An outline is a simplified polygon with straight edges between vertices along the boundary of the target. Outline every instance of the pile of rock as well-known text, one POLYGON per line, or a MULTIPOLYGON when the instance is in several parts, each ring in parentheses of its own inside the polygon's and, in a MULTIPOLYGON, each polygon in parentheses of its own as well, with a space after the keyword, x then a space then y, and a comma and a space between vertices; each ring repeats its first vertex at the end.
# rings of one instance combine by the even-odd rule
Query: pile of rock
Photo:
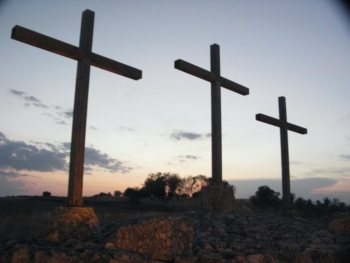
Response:
POLYGON ((234 213, 203 213, 197 212, 185 213, 173 218, 150 218, 120 222, 101 226, 92 236, 84 240, 72 239, 62 242, 48 242, 42 237, 0 242, 0 262, 25 263, 82 262, 130 263, 134 262, 139 263, 147 262, 152 263, 168 262, 185 263, 197 262, 216 263, 257 263, 272 262, 276 263, 289 262, 310 263, 314 262, 335 263, 349 262, 350 254, 350 233, 345 230, 333 229, 334 220, 340 220, 344 223, 349 218, 349 214, 340 214, 317 220, 309 221, 297 217, 292 213, 257 213, 239 211, 234 213), (158 259, 159 254, 147 244, 152 244, 162 250, 161 257, 167 257, 162 260, 158 259), (165 246, 164 242, 169 239, 177 246, 177 250, 171 250, 171 246, 165 246), (174 238, 181 233, 185 236, 184 240, 174 238), (138 235, 139 230, 142 234, 137 239, 129 235, 138 235), (150 233, 152 230, 159 233, 150 233), (149 229, 143 232, 143 228, 149 229), (193 233, 191 228, 193 223, 193 233))
POLYGON ((143 254, 150 255, 153 259, 169 261, 174 259, 175 257, 191 255, 192 253, 193 231, 193 222, 190 218, 182 217, 173 218, 171 217, 167 218, 161 217, 134 225, 122 227, 118 229, 115 243, 118 248, 143 254))

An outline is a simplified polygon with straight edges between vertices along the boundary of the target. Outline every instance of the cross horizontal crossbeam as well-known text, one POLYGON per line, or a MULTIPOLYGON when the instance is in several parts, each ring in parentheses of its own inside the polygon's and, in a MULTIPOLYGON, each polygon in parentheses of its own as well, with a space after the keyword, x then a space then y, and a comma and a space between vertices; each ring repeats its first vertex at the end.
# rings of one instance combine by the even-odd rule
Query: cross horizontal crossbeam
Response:
POLYGON ((304 128, 290 123, 286 122, 280 120, 263 114, 256 114, 256 120, 269 124, 275 126, 282 128, 284 127, 291 131, 301 134, 307 134, 307 129, 304 128))
POLYGON ((12 33, 11 38, 36 47, 73 59, 79 61, 86 59, 90 60, 91 65, 132 79, 137 80, 142 78, 142 71, 124 64, 102 56, 86 50, 64 42, 44 35, 28 29, 17 25, 12 29, 12 33))
POLYGON ((175 61, 175 68, 182 71, 202 79, 211 82, 219 81, 222 87, 243 95, 248 95, 249 93, 249 89, 239 84, 222 77, 217 75, 214 73, 206 70, 187 62, 183 60, 180 59, 175 61))

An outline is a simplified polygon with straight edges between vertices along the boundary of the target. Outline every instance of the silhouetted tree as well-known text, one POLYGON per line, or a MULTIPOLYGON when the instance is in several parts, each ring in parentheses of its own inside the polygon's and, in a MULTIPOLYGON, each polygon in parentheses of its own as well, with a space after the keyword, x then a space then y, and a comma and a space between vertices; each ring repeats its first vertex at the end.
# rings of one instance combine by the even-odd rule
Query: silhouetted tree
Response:
POLYGON ((182 180, 178 174, 174 174, 166 173, 164 174, 165 178, 166 185, 168 189, 168 197, 171 198, 175 196, 176 195, 176 191, 180 184, 182 180))
POLYGON ((331 204, 331 200, 327 197, 326 196, 323 200, 323 204, 327 207, 331 204))
POLYGON ((260 186, 256 192, 255 195, 250 197, 250 201, 255 205, 257 206, 264 207, 275 206, 275 207, 280 205, 281 201, 279 198, 280 193, 278 192, 276 192, 265 185, 266 186, 260 186))
POLYGON ((159 173, 153 174, 149 174, 144 183, 143 186, 147 192, 148 191, 150 193, 151 197, 160 199, 164 199, 166 195, 166 193, 165 188, 167 184, 166 182, 166 178, 163 174, 158 172, 159 173))

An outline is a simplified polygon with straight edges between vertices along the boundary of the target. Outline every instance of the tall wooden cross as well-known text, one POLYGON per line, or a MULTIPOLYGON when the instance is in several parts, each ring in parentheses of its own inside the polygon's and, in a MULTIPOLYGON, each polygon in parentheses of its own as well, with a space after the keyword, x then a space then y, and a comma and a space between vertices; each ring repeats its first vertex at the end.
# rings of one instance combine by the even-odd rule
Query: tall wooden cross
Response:
POLYGON ((211 63, 211 71, 208 71, 180 59, 175 62, 175 68, 202 79, 211 82, 211 111, 212 133, 212 179, 214 184, 220 184, 222 181, 222 156, 221 123, 221 86, 242 95, 249 95, 249 89, 241 85, 224 78, 220 76, 220 47, 216 44, 210 45, 211 63))
POLYGON ((295 125, 287 122, 286 101, 285 97, 278 97, 279 101, 279 119, 272 118, 263 114, 256 114, 256 120, 272 125, 276 126, 280 128, 281 153, 282 171, 282 194, 283 204, 286 209, 290 209, 291 207, 290 177, 289 161, 288 138, 288 130, 298 133, 303 134, 307 134, 307 129, 295 125))
POLYGON ((15 26, 12 30, 12 39, 20 41, 37 47, 78 61, 76 83, 74 107, 71 148, 69 176, 68 197, 67 206, 82 206, 83 201, 82 197, 84 162, 85 141, 86 127, 88 96, 90 73, 90 65, 136 80, 142 79, 142 71, 105 57, 99 55, 92 52, 92 46, 94 19, 94 12, 90 10, 85 10, 82 15, 80 38, 79 48, 77 47, 19 26, 15 26))

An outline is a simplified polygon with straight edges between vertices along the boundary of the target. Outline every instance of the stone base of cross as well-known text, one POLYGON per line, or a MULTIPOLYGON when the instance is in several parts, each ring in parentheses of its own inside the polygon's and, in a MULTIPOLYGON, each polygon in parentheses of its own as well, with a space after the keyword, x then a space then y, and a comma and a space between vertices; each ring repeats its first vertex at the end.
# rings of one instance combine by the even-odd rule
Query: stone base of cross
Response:
POLYGON ((200 209, 203 211, 227 212, 232 212, 235 208, 235 198, 233 188, 233 186, 229 185, 209 185, 201 189, 200 196, 200 209))
POLYGON ((56 207, 53 212, 46 227, 44 232, 44 236, 45 240, 53 242, 63 242, 69 239, 73 238, 82 240, 90 237, 98 230, 99 226, 99 221, 92 207, 56 207))

